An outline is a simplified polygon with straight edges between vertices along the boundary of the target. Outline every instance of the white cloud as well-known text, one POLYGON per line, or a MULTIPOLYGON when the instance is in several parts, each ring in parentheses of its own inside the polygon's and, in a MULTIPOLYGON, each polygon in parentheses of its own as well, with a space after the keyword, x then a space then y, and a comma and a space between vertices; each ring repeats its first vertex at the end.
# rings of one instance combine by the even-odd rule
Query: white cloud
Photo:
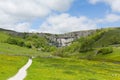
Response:
POLYGON ((30 24, 26 22, 24 23, 12 24, 4 24, 0 25, 1 27, 2 28, 16 31, 21 32, 29 32, 30 30, 30 24))
POLYGON ((114 12, 120 12, 120 0, 89 0, 90 3, 95 4, 99 2, 102 2, 108 4, 114 12))
MULTIPOLYGON (((63 13, 65 14, 57 15, 53 15, 47 18, 47 20, 41 25, 39 30, 36 31, 40 32, 53 33, 58 33, 56 34, 69 32, 76 31, 85 30, 96 29, 101 26, 98 25, 101 25, 105 23, 106 24, 108 24, 116 22, 120 20, 120 16, 115 14, 108 14, 103 18, 94 19, 90 19, 84 16, 77 17, 75 16, 70 16, 70 15, 66 13, 67 14, 63 13)), ((32 30, 35 31, 37 30, 32 30)))
POLYGON ((12 15, 16 16, 25 17, 43 17, 47 15, 52 11, 50 10, 63 11, 64 11, 68 9, 73 1, 74 0, 63 0, 65 1, 57 0, 11 0, 13 1, 9 0, 1 0, 0 3, 0 10, 6 13, 6 14, 10 14, 12 17, 12 15))
POLYGON ((30 24, 28 23, 18 23, 20 24, 16 24, 14 30, 22 32, 28 32, 30 28, 30 24))
POLYGON ((104 17, 106 18, 98 19, 94 20, 98 23, 111 23, 116 22, 120 20, 120 16, 115 14, 108 14, 104 17))
POLYGON ((65 11, 69 9, 71 4, 74 0, 63 0, 65 1, 57 0, 40 0, 40 2, 52 9, 58 11, 65 11))
MULTIPOLYGON (((46 16, 50 14, 55 11, 61 12, 65 11, 69 9, 73 1, 74 0, 63 0, 65 1, 57 0, 0 0, 0 28, 11 28, 15 30, 15 26, 12 25, 16 25, 16 22, 17 23, 22 22, 27 23, 36 18, 41 18, 46 16), (7 26, 8 24, 8 27, 7 26)), ((18 28, 17 29, 21 31, 21 30, 22 29, 18 28)), ((17 25, 20 25, 18 24, 17 24, 17 25)), ((19 26, 17 26, 19 27, 21 26, 19 26)))
POLYGON ((75 16, 71 16, 68 14, 63 14, 59 15, 54 15, 49 17, 40 27, 39 32, 55 33, 64 33, 74 31, 84 30, 95 29, 96 28, 96 24, 91 20, 84 16, 77 17, 75 16))
POLYGON ((116 22, 120 20, 120 16, 115 14, 110 14, 106 16, 106 22, 116 22))

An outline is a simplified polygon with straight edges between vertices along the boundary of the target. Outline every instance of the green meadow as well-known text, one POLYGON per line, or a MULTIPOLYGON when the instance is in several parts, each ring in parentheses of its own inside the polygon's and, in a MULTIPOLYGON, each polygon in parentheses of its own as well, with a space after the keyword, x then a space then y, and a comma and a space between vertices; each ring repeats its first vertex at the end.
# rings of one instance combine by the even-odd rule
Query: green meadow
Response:
POLYGON ((72 58, 83 59, 94 60, 103 61, 101 60, 111 62, 118 62, 116 61, 120 62, 120 47, 113 47, 113 52, 112 53, 103 55, 104 54, 96 54, 96 52, 95 51, 91 51, 83 53, 79 53, 77 52, 69 54, 68 57, 72 58))
POLYGON ((37 51, 39 50, 34 49, 30 49, 25 47, 21 47, 16 45, 12 45, 7 43, 0 43, 0 54, 13 55, 27 56, 30 56, 28 57, 33 56, 42 56, 40 57, 44 56, 48 56, 51 55, 47 52, 37 51))
POLYGON ((26 64, 27 60, 28 60, 28 58, 23 56, 13 56, 0 54, 0 80, 6 80, 10 77, 16 74, 21 67, 26 64))
POLYGON ((120 47, 113 47, 113 52, 109 54, 103 55, 100 54, 95 57, 97 59, 104 59, 109 60, 114 62, 115 61, 119 61, 120 63, 120 47))
POLYGON ((25 80, 120 80, 120 66, 119 64, 115 64, 107 62, 92 61, 84 60, 69 59, 63 58, 35 58, 34 60, 33 58, 33 63, 29 69, 28 70, 28 74, 25 80))
POLYGON ((3 42, 10 36, 4 32, 0 32, 0 42, 3 42))

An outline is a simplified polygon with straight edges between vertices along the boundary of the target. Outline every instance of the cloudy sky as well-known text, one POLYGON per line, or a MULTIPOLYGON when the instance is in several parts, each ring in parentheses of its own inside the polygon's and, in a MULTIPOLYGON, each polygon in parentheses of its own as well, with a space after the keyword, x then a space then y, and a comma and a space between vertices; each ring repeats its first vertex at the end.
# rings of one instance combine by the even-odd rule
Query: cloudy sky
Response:
POLYGON ((120 0, 0 0, 0 28, 8 29, 17 31, 22 32, 38 32, 57 33, 64 33, 73 31, 86 30, 99 28, 110 27, 116 27, 120 26, 120 0))

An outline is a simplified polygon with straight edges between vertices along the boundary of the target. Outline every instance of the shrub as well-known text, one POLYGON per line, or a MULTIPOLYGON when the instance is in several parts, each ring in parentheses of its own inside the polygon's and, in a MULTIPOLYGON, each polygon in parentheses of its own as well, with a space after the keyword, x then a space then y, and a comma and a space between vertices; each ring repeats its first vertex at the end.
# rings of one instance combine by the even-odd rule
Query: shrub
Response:
POLYGON ((92 44, 94 43, 94 39, 90 38, 91 39, 87 38, 84 38, 82 42, 81 43, 80 50, 78 51, 83 52, 91 51, 93 49, 92 44))
POLYGON ((30 41, 26 41, 25 43, 25 47, 30 48, 32 48, 31 42, 30 41))
POLYGON ((51 52, 56 51, 57 47, 53 46, 48 46, 50 45, 44 47, 40 50, 46 52, 51 52))
POLYGON ((22 38, 17 38, 9 37, 6 41, 7 43, 16 45, 20 46, 24 46, 25 45, 24 40, 20 39, 22 38))
POLYGON ((104 54, 102 55, 108 54, 113 52, 113 48, 112 47, 108 47, 106 48, 102 48, 98 50, 98 54, 100 53, 104 54))
POLYGON ((51 53, 55 56, 58 56, 63 57, 63 55, 64 53, 62 48, 57 49, 55 52, 51 53))

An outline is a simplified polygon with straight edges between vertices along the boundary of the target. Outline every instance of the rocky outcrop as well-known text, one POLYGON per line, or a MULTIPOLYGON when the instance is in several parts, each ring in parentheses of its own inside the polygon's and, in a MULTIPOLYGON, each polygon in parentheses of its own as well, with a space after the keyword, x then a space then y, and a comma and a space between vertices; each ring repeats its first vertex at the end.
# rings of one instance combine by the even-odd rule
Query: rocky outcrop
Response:
POLYGON ((81 37, 89 36, 91 34, 97 31, 95 30, 90 30, 86 31, 80 31, 67 33, 63 34, 57 35, 54 34, 48 37, 46 37, 50 40, 50 44, 53 45, 58 46, 56 47, 61 47, 70 45, 73 41, 81 37))

